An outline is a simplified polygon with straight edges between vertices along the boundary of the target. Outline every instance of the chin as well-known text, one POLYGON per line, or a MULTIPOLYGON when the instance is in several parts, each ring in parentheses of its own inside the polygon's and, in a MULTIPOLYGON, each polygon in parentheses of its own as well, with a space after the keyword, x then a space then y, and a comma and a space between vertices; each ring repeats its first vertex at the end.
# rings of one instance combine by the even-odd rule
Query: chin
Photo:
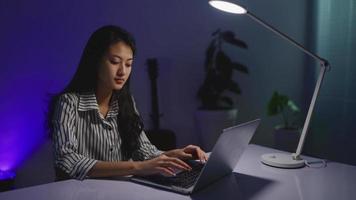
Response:
POLYGON ((115 90, 121 90, 124 86, 125 85, 121 85, 115 84, 113 88, 115 90))
POLYGON ((122 86, 116 86, 112 89, 117 91, 122 89, 124 87, 122 86))

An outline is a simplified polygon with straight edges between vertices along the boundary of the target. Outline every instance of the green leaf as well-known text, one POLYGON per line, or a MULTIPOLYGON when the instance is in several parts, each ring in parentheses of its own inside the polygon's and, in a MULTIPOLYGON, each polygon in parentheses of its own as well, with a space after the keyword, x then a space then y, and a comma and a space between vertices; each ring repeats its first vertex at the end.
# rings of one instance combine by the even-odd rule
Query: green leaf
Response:
POLYGON ((274 92, 268 104, 267 114, 270 116, 273 116, 279 114, 278 109, 278 93, 276 92, 274 92))
POLYGON ((271 99, 270 100, 268 104, 268 108, 267 113, 269 116, 273 116, 281 113, 287 105, 289 100, 287 96, 283 95, 281 95, 277 92, 274 92, 271 99))
POLYGON ((288 101, 288 106, 291 110, 293 112, 300 112, 300 110, 298 106, 291 100, 288 101))
POLYGON ((267 114, 270 116, 277 115, 281 115, 283 119, 283 123, 282 127, 284 128, 291 129, 297 129, 299 125, 296 125, 295 120, 297 116, 296 114, 300 112, 300 110, 296 104, 291 100, 290 100, 288 96, 277 93, 279 92, 274 92, 268 104, 267 110, 267 114))

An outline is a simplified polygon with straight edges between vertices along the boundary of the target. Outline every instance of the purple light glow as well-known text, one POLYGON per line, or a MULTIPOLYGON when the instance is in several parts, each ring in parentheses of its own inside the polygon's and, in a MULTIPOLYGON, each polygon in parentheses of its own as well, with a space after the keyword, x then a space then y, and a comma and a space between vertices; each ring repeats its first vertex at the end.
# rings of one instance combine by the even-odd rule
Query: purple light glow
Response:
MULTIPOLYGON (((0 82, 0 89, 1 93, 0 104, 0 170, 7 171, 16 171, 26 159, 29 159, 34 150, 42 144, 45 138, 45 134, 44 124, 48 98, 47 94, 60 91, 72 75, 81 53, 82 46, 88 35, 88 31, 84 30, 80 26, 79 32, 67 31, 78 25, 72 26, 72 17, 58 14, 66 10, 68 4, 60 2, 56 5, 45 1, 36 1, 31 3, 24 1, 5 2, 0 1, 0 23, 2 27, 0 34, 0 57, 1 61, 0 82)), ((83 3, 79 2, 77 7, 83 3)), ((77 11, 72 13, 77 15, 77 11)), ((90 27, 88 30, 94 29, 90 27)))
POLYGON ((49 84, 39 78, 34 81, 35 77, 30 76, 19 75, 16 77, 8 77, 7 82, 2 89, 6 95, 3 99, 0 105, 0 109, 2 114, 0 117, 1 124, 0 129, 0 170, 5 171, 14 171, 33 151, 37 146, 43 142, 44 136, 44 117, 46 104, 45 99, 46 91, 49 84), (24 83, 32 83, 30 84, 22 84, 24 83))
POLYGON ((6 119, 12 120, 14 121, 9 122, 6 127, 1 127, 2 136, 2 140, 0 142, 0 170, 4 171, 13 170, 19 165, 32 150, 36 144, 35 140, 38 139, 36 135, 32 135, 31 139, 31 134, 29 130, 31 130, 29 124, 25 123, 25 119, 14 120, 10 118, 12 117, 6 119), (28 127, 27 132, 25 127, 28 127))
POLYGON ((14 172, 8 171, 1 171, 0 169, 0 181, 6 180, 10 180, 15 178, 16 174, 14 172))

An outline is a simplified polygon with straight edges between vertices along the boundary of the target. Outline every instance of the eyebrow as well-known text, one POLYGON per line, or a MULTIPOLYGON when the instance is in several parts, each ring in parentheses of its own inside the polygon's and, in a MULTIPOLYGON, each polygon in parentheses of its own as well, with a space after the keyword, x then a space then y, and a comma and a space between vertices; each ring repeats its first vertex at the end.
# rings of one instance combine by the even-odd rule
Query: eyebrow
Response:
MULTIPOLYGON (((117 55, 112 55, 110 56, 116 57, 122 59, 123 59, 123 58, 117 55)), ((128 60, 133 60, 132 56, 131 58, 126 59, 128 60)))

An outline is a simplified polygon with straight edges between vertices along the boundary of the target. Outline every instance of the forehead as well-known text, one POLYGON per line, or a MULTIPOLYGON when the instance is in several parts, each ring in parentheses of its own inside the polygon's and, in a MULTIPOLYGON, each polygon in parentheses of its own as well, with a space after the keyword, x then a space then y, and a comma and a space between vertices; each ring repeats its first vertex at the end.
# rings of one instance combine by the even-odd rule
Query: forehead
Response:
POLYGON ((133 52, 130 46, 123 42, 118 42, 110 46, 108 50, 108 54, 112 56, 118 56, 124 59, 132 59, 133 57, 133 52))

